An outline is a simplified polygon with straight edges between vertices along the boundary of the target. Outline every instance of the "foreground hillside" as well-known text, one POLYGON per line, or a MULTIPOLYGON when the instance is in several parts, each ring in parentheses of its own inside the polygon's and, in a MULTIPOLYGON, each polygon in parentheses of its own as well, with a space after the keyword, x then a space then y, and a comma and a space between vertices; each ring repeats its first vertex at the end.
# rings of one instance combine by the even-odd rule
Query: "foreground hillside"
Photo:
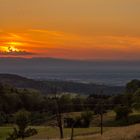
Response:
MULTIPOLYGON (((77 135, 78 136, 74 137, 74 140, 140 140, 140 124, 138 124, 134 125, 125 127, 120 127, 104 128, 104 133, 101 137, 100 132, 100 128, 92 127, 94 128, 79 128, 75 129, 75 135, 77 135)), ((26 139, 29 140, 48 140, 49 137, 49 140, 59 140, 59 136, 58 129, 56 128, 50 128, 41 126, 37 126, 39 127, 36 127, 39 131, 38 135, 37 135, 26 139)), ((0 131, 1 137, 0 135, 1 140, 5 140, 7 134, 11 131, 11 127, 0 127, 0 131)), ((68 140, 71 134, 71 129, 65 129, 64 131, 66 138, 63 140, 68 140)))
MULTIPOLYGON (((0 135, 0 139, 9 140, 14 137, 14 140, 21 138, 31 137, 33 140, 38 139, 50 139, 54 138, 58 140, 59 137, 64 138, 70 138, 71 134, 71 127, 75 128, 73 136, 78 140, 93 140, 91 139, 100 140, 134 140, 138 140, 139 138, 140 122, 139 118, 140 105, 139 107, 140 99, 140 80, 133 80, 128 83, 125 88, 125 92, 122 94, 114 95, 110 96, 102 94, 94 94, 86 96, 74 96, 71 94, 57 94, 59 89, 57 88, 65 85, 65 83, 61 85, 57 83, 48 83, 50 90, 52 87, 52 96, 47 96, 35 90, 27 89, 24 87, 17 88, 9 85, 12 80, 14 85, 15 84, 19 85, 23 82, 27 83, 34 82, 41 82, 14 75, 2 75, 3 79, 0 84, 0 135), (103 123, 103 130, 105 130, 100 132, 104 132, 102 138, 99 134, 101 129, 100 127, 103 123), (15 128, 13 129, 13 125, 15 128)), ((72 89, 78 90, 77 83, 72 89)), ((89 84, 90 86, 93 84, 89 84)), ((38 85, 35 86, 38 87, 38 85)))
POLYGON ((61 89, 61 92, 67 92, 81 94, 89 95, 90 94, 97 94, 101 92, 102 89, 104 95, 105 94, 109 95, 114 94, 119 94, 123 92, 124 91, 124 87, 118 86, 112 86, 100 85, 88 83, 81 83, 65 81, 39 81, 31 79, 30 79, 16 75, 10 74, 0 74, 0 81, 1 83, 5 83, 13 86, 17 88, 25 88, 34 89, 39 91, 45 94, 48 94, 52 92, 52 87, 57 86, 61 89))
POLYGON ((78 138, 77 136, 76 140, 140 140, 140 124, 136 124, 138 125, 127 126, 129 127, 124 127, 112 128, 112 130, 107 131, 102 135, 104 136, 100 136, 100 134, 99 134, 88 136, 83 137, 83 136, 78 138))

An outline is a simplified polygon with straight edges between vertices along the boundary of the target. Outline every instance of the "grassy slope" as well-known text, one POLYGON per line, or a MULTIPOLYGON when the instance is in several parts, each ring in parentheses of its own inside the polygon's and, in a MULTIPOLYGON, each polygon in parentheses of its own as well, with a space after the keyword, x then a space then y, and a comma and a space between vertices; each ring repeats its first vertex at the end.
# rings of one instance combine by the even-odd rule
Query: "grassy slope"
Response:
MULTIPOLYGON (((110 112, 104 115, 104 126, 107 126, 103 128, 105 129, 103 130, 109 130, 109 132, 113 134, 114 133, 119 133, 116 131, 122 130, 122 134, 124 130, 124 135, 125 133, 125 131, 127 127, 119 127, 125 125, 125 122, 123 121, 115 121, 115 113, 111 111, 110 112), (110 132, 110 129, 112 129, 112 132, 110 132), (119 128, 114 128, 117 127, 119 128)), ((59 138, 59 129, 54 127, 48 127, 38 126, 40 127, 35 127, 38 131, 38 135, 32 137, 27 140, 42 139, 53 138, 59 138)), ((96 134, 100 132, 100 128, 98 127, 100 123, 100 117, 98 116, 94 116, 91 128, 83 128, 75 129, 75 136, 79 136, 90 135, 96 134)), ((0 127, 0 140, 5 140, 5 139, 9 132, 11 132, 12 128, 13 127, 0 127)), ((130 120, 129 125, 131 124, 135 124, 138 120, 140 123, 140 113, 138 112, 132 112, 134 113, 130 115, 129 120, 130 120)), ((70 137, 71 131, 71 129, 64 129, 64 133, 65 137, 70 137)), ((135 129, 133 129, 134 128, 133 126, 127 129, 131 131, 132 128, 132 130, 132 132, 138 128, 140 129, 140 125, 136 125, 135 129)), ((80 114, 80 113, 75 112, 77 113, 73 113, 72 115, 76 116, 80 114)), ((106 135, 110 134, 107 132, 106 132, 107 133, 106 135)), ((90 137, 88 137, 89 139, 90 140, 90 137)), ((88 140, 87 137, 86 140, 88 140)), ((140 140, 140 138, 138 139, 140 140)), ((112 138, 111 140, 113 140, 112 138)), ((130 135, 130 132, 129 133, 130 135)))
MULTIPOLYGON (((29 140, 41 139, 54 138, 59 138, 60 134, 59 136, 59 129, 57 128, 50 128, 44 127, 43 129, 39 129, 38 133, 39 131, 38 135, 34 136, 30 138, 27 139, 29 140)), ((92 135, 96 134, 100 132, 100 128, 98 127, 93 127, 89 128, 75 128, 74 131, 74 136, 83 136, 92 135)), ((67 138, 71 136, 71 129, 64 129, 64 137, 67 138)), ((107 128, 105 128, 105 131, 109 129, 107 128)))
POLYGON ((107 131, 102 135, 104 136, 102 136, 98 134, 90 136, 84 137, 78 137, 74 140, 140 140, 140 124, 138 124, 134 125, 125 127, 120 127, 114 128, 111 130, 107 131))
MULTIPOLYGON (((128 122, 125 120, 117 120, 116 122, 115 118, 115 114, 116 116, 115 112, 111 111, 107 112, 109 113, 104 114, 103 118, 104 122, 103 123, 105 127, 113 127, 126 126, 136 124, 140 122, 140 112, 134 111, 133 112, 133 113, 129 115, 129 119, 128 119, 129 121, 128 122)), ((100 124, 100 117, 98 116, 94 116, 94 118, 92 124, 94 126, 99 126, 100 124)))
MULTIPOLYGON (((38 134, 32 137, 28 138, 28 140, 42 139, 53 138, 59 138, 59 129, 54 127, 46 127, 41 126, 37 127, 33 127, 36 128, 38 130, 38 134)), ((80 136, 91 135, 96 134, 100 132, 100 128, 98 127, 92 127, 90 128, 75 128, 74 131, 74 135, 76 136, 80 136)), ((12 127, 0 127, 0 140, 5 140, 7 135, 12 131, 12 127)), ((71 133, 71 129, 64 129, 64 134, 65 138, 70 137, 71 133)), ((108 130, 108 128, 103 129, 106 130, 108 130)))
MULTIPOLYGON (((125 127, 115 127, 108 129, 109 128, 105 129, 108 131, 104 131, 104 133, 102 137, 98 132, 99 132, 99 128, 95 127, 96 128, 79 129, 75 129, 75 136, 76 134, 75 140, 109 140, 140 140, 140 124, 135 124, 137 125, 133 125, 125 127)), ((38 135, 32 137, 27 139, 28 140, 35 140, 45 139, 43 140, 50 138, 59 138, 59 132, 57 128, 40 127, 36 127, 37 130, 38 128, 38 135)), ((9 127, 0 127, 0 140, 5 140, 5 136, 9 131, 10 133, 11 128, 9 127)), ((70 135, 71 130, 70 129, 66 129, 64 130, 65 136, 65 138, 69 137, 70 135)))
POLYGON ((10 133, 12 129, 10 128, 12 127, 0 127, 0 140, 5 140, 7 135, 9 134, 7 133, 10 133))

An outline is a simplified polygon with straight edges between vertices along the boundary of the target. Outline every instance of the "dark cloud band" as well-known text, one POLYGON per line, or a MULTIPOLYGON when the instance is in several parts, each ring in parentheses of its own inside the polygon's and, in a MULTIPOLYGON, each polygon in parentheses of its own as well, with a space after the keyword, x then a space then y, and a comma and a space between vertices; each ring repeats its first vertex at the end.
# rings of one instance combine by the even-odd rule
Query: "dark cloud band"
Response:
POLYGON ((35 53, 24 51, 11 51, 9 52, 0 52, 0 55, 17 55, 15 56, 20 55, 35 55, 35 53))

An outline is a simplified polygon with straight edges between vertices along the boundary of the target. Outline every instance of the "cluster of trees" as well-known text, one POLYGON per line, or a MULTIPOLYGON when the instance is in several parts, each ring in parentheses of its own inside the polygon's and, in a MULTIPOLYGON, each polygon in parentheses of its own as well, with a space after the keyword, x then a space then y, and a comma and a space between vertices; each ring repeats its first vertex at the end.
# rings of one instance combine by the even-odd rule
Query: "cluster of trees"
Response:
POLYGON ((31 124, 39 124, 43 123, 52 115, 56 114, 58 106, 58 104, 61 111, 61 113, 72 112, 84 111, 87 108, 92 110, 97 106, 95 106, 99 101, 99 100, 103 99, 105 100, 111 96, 98 95, 94 95, 87 97, 83 97, 78 95, 74 95, 68 94, 59 95, 60 91, 52 89, 52 96, 47 96, 40 93, 34 90, 28 89, 19 89, 12 87, 8 85, 0 84, 0 125, 7 123, 12 123, 13 121, 13 114, 14 114, 20 110, 24 109, 30 112, 31 112, 30 118, 31 122, 31 124), (56 100, 57 98, 57 102, 56 104, 56 100))
POLYGON ((126 90, 124 94, 117 95, 113 97, 112 98, 112 103, 114 103, 115 104, 114 109, 114 110, 116 113, 116 120, 123 119, 127 121, 128 121, 128 117, 130 113, 132 113, 134 109, 136 110, 140 110, 140 81, 138 80, 133 80, 126 85, 126 90))
POLYGON ((81 113, 81 115, 74 117, 68 117, 64 118, 64 127, 67 128, 72 128, 70 127, 79 128, 88 128, 89 127, 92 120, 94 114, 92 114, 94 113, 88 110, 86 110, 86 111, 81 113))
MULTIPOLYGON (((23 89, 17 89, 12 87, 8 85, 6 85, 0 84, 0 124, 2 125, 4 123, 12 123, 13 121, 13 114, 14 114, 18 111, 22 109, 28 110, 29 112, 33 112, 36 114, 32 116, 37 116, 36 113, 42 111, 43 107, 42 103, 46 100, 43 101, 43 96, 37 92, 35 91, 23 89)), ((32 119, 34 119, 33 117, 32 119)))

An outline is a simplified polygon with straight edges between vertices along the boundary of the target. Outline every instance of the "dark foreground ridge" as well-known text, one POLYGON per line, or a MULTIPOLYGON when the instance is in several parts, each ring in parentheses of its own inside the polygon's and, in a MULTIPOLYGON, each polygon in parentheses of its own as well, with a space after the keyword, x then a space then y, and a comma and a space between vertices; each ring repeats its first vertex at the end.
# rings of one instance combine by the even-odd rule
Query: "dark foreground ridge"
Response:
POLYGON ((54 80, 42 81, 31 79, 30 79, 20 76, 12 74, 0 74, 0 82, 6 84, 11 85, 17 88, 25 88, 34 89, 39 91, 44 94, 50 94, 52 92, 52 88, 55 86, 60 88, 58 89, 61 89, 61 92, 65 92, 74 93, 85 95, 94 94, 103 94, 110 95, 119 94, 123 93, 124 89, 124 87, 122 86, 115 86, 99 85, 91 83, 82 83, 66 81, 58 81, 54 80))

